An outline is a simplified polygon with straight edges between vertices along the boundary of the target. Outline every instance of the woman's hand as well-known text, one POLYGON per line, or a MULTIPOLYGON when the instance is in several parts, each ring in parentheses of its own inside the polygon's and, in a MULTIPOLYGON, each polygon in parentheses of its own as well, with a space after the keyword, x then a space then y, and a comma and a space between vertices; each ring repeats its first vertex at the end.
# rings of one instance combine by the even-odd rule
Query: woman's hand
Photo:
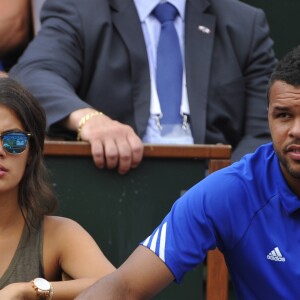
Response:
POLYGON ((38 298, 30 282, 22 282, 18 283, 15 283, 7 285, 7 286, 0 290, 0 299, 11 300, 29 300, 38 298))

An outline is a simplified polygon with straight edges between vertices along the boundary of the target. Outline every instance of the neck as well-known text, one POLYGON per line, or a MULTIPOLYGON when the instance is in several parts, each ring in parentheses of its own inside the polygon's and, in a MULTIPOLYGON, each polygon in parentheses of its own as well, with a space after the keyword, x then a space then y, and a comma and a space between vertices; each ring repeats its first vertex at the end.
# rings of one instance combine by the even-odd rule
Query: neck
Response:
POLYGON ((292 190, 298 197, 299 199, 300 197, 300 180, 298 179, 294 179, 296 180, 291 180, 289 183, 289 185, 292 190))
POLYGON ((285 178, 287 182, 287 183, 293 192, 300 198, 300 179, 292 176, 285 170, 287 169, 282 168, 283 173, 285 178))

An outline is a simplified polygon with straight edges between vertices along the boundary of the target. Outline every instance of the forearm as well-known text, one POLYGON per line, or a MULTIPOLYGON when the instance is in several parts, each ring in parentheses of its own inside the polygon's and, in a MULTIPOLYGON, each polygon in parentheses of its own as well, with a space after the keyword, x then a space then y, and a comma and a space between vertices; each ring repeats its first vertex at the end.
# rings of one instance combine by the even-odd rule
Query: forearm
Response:
POLYGON ((174 280, 174 276, 165 264, 155 253, 143 246, 139 246, 122 265, 117 270, 102 278, 93 285, 78 296, 75 300, 142 300, 151 299, 166 287, 174 280))
POLYGON ((100 299, 111 300, 138 300, 130 295, 129 291, 126 286, 125 282, 117 279, 116 280, 115 276, 108 275, 95 283, 89 288, 83 291, 79 296, 74 299, 79 300, 96 300, 100 299))
POLYGON ((97 280, 97 278, 83 278, 85 279, 80 279, 65 281, 53 282, 51 283, 53 287, 54 294, 52 300, 72 300, 82 292, 89 287, 94 284, 97 280))
MULTIPOLYGON (((10 71, 10 76, 24 85, 40 102, 47 115, 47 125, 51 126, 64 119, 72 112, 78 109, 85 108, 89 106, 75 93, 79 89, 83 78, 82 70, 83 62, 83 47, 79 46, 78 41, 81 39, 79 30, 73 23, 74 12, 72 9, 73 5, 65 6, 65 1, 59 1, 55 6, 55 1, 46 1, 45 5, 47 9, 43 10, 44 19, 51 20, 43 25, 43 30, 32 41, 28 46, 18 61, 10 71), (58 13, 63 11, 65 13, 58 13)), ((75 22, 77 26, 81 22, 75 22)), ((66 1, 70 3, 75 1, 66 1)))
MULTIPOLYGON (((69 300, 73 299, 83 291, 89 287, 97 281, 97 278, 85 278, 83 279, 71 280, 67 281, 51 282, 53 289, 53 295, 52 300, 69 300)), ((21 282, 19 283, 14 283, 7 286, 4 289, 0 290, 0 299, 16 299, 37 300, 37 293, 33 287, 31 282, 21 282)))

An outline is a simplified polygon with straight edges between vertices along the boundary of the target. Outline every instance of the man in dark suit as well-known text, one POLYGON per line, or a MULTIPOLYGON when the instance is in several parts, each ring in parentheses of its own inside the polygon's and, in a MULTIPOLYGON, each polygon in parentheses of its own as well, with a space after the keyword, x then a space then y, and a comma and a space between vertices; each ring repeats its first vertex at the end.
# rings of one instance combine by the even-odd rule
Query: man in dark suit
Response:
MULTIPOLYGON (((10 74, 25 85, 38 99, 46 111, 49 129, 55 134, 63 128, 74 132, 79 131, 81 139, 90 142, 94 160, 97 166, 111 168, 118 167, 120 173, 125 173, 132 167, 136 167, 142 159, 143 142, 167 142, 173 139, 162 141, 156 112, 157 106, 157 97, 155 79, 155 53, 154 48, 158 38, 158 25, 151 12, 160 1, 122 0, 52 0, 46 2, 41 14, 42 22, 41 30, 10 74)), ((276 62, 265 16, 262 11, 235 0, 169 0, 179 12, 175 25, 181 45, 183 60, 183 75, 181 112, 184 116, 184 122, 188 120, 188 143, 220 143, 231 144, 233 148, 233 161, 248 152, 252 151, 259 145, 269 140, 266 109, 265 90, 267 82, 276 62)))

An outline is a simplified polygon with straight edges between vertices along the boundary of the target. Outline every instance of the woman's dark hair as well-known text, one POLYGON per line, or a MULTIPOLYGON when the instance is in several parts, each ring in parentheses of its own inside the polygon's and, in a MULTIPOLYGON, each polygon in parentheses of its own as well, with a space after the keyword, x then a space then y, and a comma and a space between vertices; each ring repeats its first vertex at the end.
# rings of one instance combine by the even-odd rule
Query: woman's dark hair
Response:
POLYGON ((297 46, 289 52, 278 62, 276 67, 271 75, 267 88, 267 95, 268 103, 269 105, 269 100, 270 90, 275 81, 282 81, 286 83, 295 87, 300 87, 300 46, 297 46))
POLYGON ((23 177, 19 185, 19 204, 26 223, 30 227, 37 227, 44 215, 52 214, 57 209, 57 200, 48 181, 48 175, 43 160, 43 153, 46 125, 46 120, 45 113, 31 94, 17 82, 9 78, 2 77, 0 80, 0 104, 14 112, 22 124, 26 132, 30 132, 32 135, 29 140, 29 153, 28 160, 23 177))

